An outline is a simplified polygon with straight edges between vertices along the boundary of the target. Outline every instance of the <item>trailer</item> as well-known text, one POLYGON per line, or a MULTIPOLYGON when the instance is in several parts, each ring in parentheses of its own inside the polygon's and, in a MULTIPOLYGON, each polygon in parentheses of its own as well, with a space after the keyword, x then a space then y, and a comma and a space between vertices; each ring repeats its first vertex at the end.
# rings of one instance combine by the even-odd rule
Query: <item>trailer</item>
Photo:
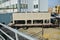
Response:
POLYGON ((13 28, 17 28, 17 29, 21 28, 28 29, 30 27, 58 27, 58 24, 53 23, 55 24, 51 23, 51 13, 14 13, 12 14, 13 18, 12 24, 11 22, 9 25, 10 26, 13 28))
POLYGON ((13 14, 13 19, 12 23, 9 24, 9 26, 13 27, 16 28, 14 27, 23 28, 36 27, 48 26, 51 25, 51 19, 50 21, 51 15, 50 13, 13 13, 12 16, 13 14))

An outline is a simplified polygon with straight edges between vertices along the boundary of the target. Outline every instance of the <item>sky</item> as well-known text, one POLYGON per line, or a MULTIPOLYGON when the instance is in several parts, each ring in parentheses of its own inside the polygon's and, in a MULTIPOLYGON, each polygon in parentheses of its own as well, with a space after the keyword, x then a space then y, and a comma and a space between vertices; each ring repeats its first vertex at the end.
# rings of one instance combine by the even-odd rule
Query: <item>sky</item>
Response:
POLYGON ((56 6, 56 5, 60 5, 60 0, 48 0, 48 7, 51 7, 52 8, 56 6))

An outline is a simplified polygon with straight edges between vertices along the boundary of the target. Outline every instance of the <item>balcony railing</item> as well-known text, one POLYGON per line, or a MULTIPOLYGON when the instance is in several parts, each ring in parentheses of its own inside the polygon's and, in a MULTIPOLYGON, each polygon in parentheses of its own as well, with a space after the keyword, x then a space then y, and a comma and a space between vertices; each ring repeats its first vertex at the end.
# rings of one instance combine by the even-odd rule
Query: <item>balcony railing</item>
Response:
POLYGON ((36 38, 31 36, 21 32, 16 30, 17 29, 10 28, 10 27, 0 23, 0 36, 1 34, 0 38, 6 40, 39 40, 36 38))

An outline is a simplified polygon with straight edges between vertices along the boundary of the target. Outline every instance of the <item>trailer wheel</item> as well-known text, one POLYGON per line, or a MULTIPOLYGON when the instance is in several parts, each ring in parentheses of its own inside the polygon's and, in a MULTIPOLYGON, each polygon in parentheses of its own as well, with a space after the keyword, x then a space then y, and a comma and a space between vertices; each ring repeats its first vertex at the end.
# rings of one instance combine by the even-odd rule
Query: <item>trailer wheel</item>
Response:
POLYGON ((27 27, 23 27, 24 30, 27 30, 29 28, 27 27))
POLYGON ((12 28, 16 29, 20 29, 20 27, 13 26, 12 28))
POLYGON ((5 24, 5 22, 2 22, 2 24, 5 24))

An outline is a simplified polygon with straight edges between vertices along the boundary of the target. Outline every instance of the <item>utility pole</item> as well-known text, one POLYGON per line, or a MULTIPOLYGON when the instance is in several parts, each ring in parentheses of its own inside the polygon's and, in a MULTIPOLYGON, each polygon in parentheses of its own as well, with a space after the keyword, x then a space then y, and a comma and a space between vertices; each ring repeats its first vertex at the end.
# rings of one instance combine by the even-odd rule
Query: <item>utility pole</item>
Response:
POLYGON ((44 30, 43 26, 44 28, 44 20, 43 20, 42 31, 42 40, 43 40, 44 30))

